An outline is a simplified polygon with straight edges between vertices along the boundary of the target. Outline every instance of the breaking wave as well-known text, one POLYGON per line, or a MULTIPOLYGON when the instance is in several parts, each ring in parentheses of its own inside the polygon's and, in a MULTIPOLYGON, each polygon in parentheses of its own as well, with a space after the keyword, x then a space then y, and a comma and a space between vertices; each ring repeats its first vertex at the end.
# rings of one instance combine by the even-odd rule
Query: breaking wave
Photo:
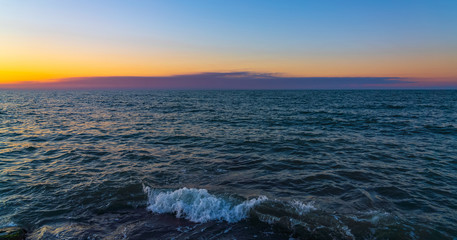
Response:
POLYGON ((344 215, 324 211, 315 207, 313 202, 309 202, 305 203, 297 200, 284 201, 272 199, 262 196, 244 201, 237 198, 230 198, 211 194, 205 189, 186 188, 186 187, 175 190, 170 190, 156 189, 145 186, 142 188, 148 197, 147 209, 153 213, 164 214, 164 213, 173 214, 178 218, 184 218, 192 222, 199 223, 205 223, 211 221, 225 221, 229 223, 235 223, 247 218, 250 218, 274 226, 279 227, 298 236, 305 238, 310 238, 314 237, 326 239, 354 239, 356 235, 361 236, 360 226, 364 226, 371 229, 374 236, 382 236, 384 228, 398 225, 388 213, 373 211, 362 213, 360 212, 354 215, 344 215))
POLYGON ((230 223, 237 222, 247 217, 252 208, 262 202, 267 200, 267 197, 263 196, 241 202, 237 204, 211 194, 205 189, 183 188, 173 191, 163 191, 147 187, 143 188, 148 197, 148 205, 147 209, 155 213, 173 213, 179 218, 185 218, 193 222, 201 222, 201 223, 213 220, 222 220, 230 223))

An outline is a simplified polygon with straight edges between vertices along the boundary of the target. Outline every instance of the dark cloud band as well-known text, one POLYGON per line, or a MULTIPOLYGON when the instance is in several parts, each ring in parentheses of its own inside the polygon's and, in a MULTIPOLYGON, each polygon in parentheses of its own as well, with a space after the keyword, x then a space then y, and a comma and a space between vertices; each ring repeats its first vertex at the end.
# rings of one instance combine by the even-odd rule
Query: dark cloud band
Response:
MULTIPOLYGON (((37 82, 28 82, 12 84, 6 84, 0 85, 0 88, 20 88, 43 89, 379 89, 402 88, 414 88, 418 86, 415 81, 410 79, 394 77, 286 77, 276 74, 248 72, 210 72, 205 73, 159 77, 120 76, 100 77, 92 77, 72 78, 62 79, 56 82, 39 83, 37 82)), ((457 85, 454 83, 453 88, 457 85)))

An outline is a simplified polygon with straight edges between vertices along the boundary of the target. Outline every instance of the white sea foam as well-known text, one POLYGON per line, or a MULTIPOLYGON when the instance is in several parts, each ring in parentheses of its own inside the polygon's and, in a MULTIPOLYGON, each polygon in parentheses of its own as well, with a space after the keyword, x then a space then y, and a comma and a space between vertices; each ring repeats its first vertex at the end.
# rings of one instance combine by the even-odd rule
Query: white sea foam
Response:
POLYGON ((211 194, 205 189, 183 188, 173 191, 162 191, 148 187, 143 187, 148 196, 148 205, 147 209, 155 213, 173 213, 179 218, 185 218, 193 222, 205 222, 213 220, 223 220, 231 223, 240 221, 248 216, 250 210, 256 205, 268 199, 264 196, 252 199, 236 204, 224 199, 211 194))
POLYGON ((385 212, 378 211, 374 210, 370 210, 370 211, 363 212, 359 212, 358 215, 359 216, 350 216, 348 217, 358 222, 369 222, 372 224, 377 225, 381 221, 388 220, 390 216, 391 217, 389 213, 385 212))
POLYGON ((295 210, 299 215, 303 215, 313 210, 317 210, 316 209, 313 204, 313 202, 304 203, 300 201, 296 200, 292 201, 291 200, 290 204, 295 210))

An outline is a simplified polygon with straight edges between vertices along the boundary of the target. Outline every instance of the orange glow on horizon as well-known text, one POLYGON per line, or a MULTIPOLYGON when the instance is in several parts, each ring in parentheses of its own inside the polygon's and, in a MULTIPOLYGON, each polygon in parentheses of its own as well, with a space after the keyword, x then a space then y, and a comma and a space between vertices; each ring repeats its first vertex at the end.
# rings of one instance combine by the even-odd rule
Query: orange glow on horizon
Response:
POLYGON ((64 43, 56 41, 49 41, 37 39, 33 42, 19 41, 15 42, 0 39, 0 84, 16 83, 27 81, 55 81, 59 79, 75 77, 110 76, 166 76, 207 72, 219 72, 246 71, 266 73, 278 73, 284 76, 301 77, 394 77, 417 78, 457 78, 457 59, 453 57, 452 53, 421 53, 416 51, 400 54, 394 57, 390 54, 382 55, 371 54, 340 56, 328 56, 316 54, 279 54, 260 52, 241 53, 197 51, 193 50, 179 50, 167 48, 139 49, 132 47, 125 48, 100 44, 87 45, 77 42, 64 43))
POLYGON ((438 62, 434 65, 422 60, 411 61, 401 59, 394 61, 387 59, 381 59, 375 62, 361 59, 355 59, 351 61, 344 61, 328 59, 316 59, 312 60, 288 59, 280 61, 273 59, 248 60, 240 61, 228 58, 218 58, 211 56, 204 56, 194 60, 181 58, 177 61, 173 61, 173 57, 161 57, 164 61, 157 61, 137 58, 130 61, 125 59, 118 61, 113 58, 85 59, 57 59, 41 61, 37 58, 26 61, 7 62, 0 59, 0 84, 14 83, 30 81, 48 82, 66 78, 77 77, 108 76, 166 76, 207 72, 217 72, 248 71, 266 73, 277 73, 283 76, 300 77, 394 77, 417 78, 453 78, 457 76, 454 72, 452 66, 457 66, 456 61, 438 62), (253 66, 247 69, 239 66, 253 66))
POLYGON ((452 7, 431 2, 427 4, 395 3, 395 9, 391 2, 371 4, 331 4, 294 2, 265 4, 261 9, 255 2, 241 4, 236 2, 183 4, 148 1, 134 3, 101 1, 60 1, 44 4, 40 1, 23 4, 17 1, 6 1, 0 8, 0 84, 24 82, 47 82, 67 78, 105 76, 167 76, 213 72, 252 72, 277 74, 293 77, 391 77, 423 79, 457 79, 457 34, 454 24, 457 19, 452 7))

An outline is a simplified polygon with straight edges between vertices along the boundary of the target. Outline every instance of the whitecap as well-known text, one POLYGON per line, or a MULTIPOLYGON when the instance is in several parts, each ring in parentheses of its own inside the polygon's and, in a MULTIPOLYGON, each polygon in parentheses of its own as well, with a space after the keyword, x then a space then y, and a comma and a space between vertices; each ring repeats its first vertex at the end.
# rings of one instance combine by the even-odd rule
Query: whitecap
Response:
POLYGON ((292 201, 291 200, 290 205, 291 205, 294 210, 295 208, 296 213, 299 215, 303 215, 313 210, 316 210, 316 206, 315 208, 313 202, 304 203, 300 201, 296 200, 292 201))
POLYGON ((223 198, 211 194, 205 189, 183 188, 173 191, 166 191, 144 187, 144 191, 148 196, 148 204, 147 209, 155 213, 173 213, 179 218, 184 218, 194 222, 204 223, 213 220, 217 220, 226 221, 230 223, 234 223, 246 218, 253 207, 262 202, 268 199, 264 196, 260 196, 260 197, 244 201, 237 204, 223 198))

